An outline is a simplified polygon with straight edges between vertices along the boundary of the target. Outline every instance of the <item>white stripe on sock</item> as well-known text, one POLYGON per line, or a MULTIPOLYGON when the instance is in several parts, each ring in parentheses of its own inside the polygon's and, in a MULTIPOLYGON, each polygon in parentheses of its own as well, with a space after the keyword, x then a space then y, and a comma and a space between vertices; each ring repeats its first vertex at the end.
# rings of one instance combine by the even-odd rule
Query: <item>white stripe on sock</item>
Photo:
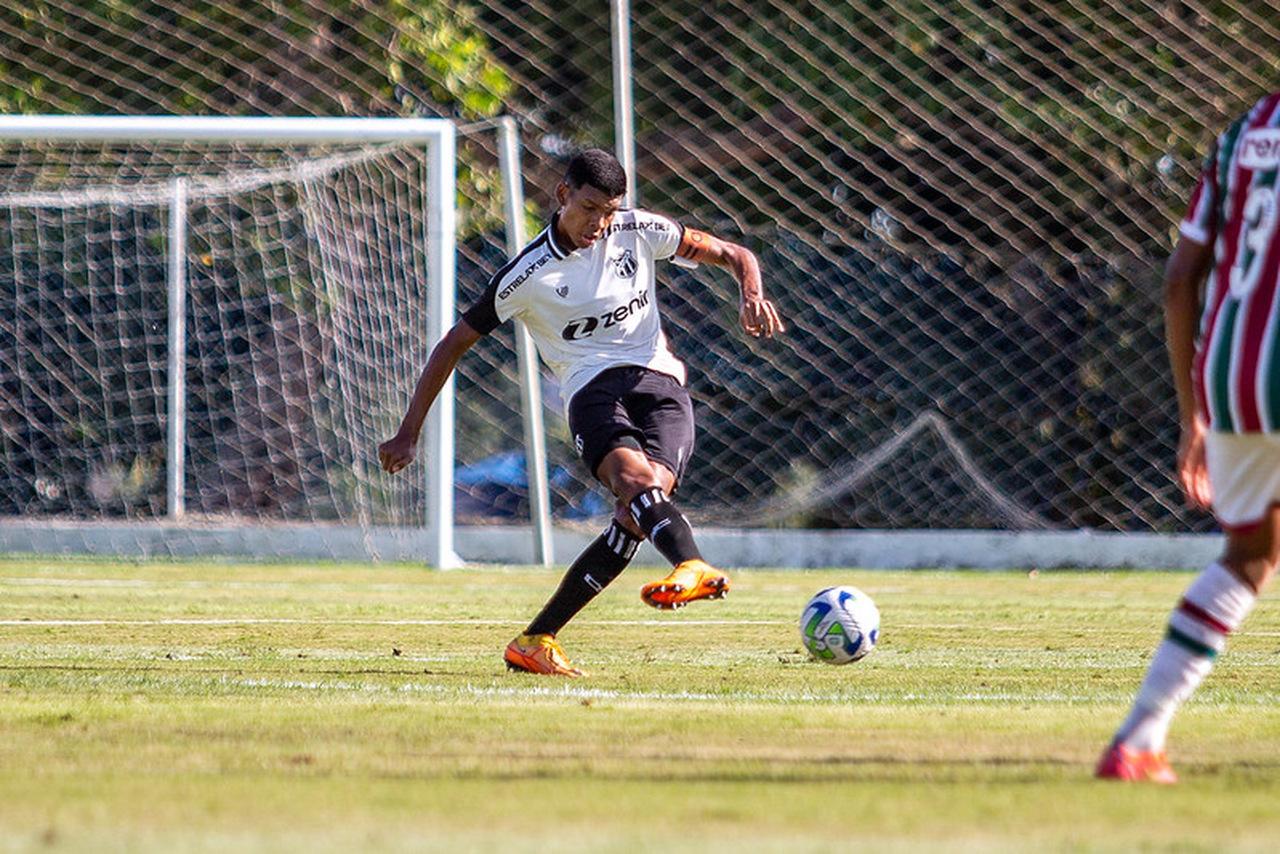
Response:
POLYGON ((1252 589, 1219 563, 1214 562, 1195 578, 1183 596, 1233 631, 1238 628, 1254 605, 1257 597, 1252 589))
POLYGON ((1218 652, 1222 652, 1226 644, 1226 635, 1214 629, 1184 612, 1179 608, 1172 613, 1169 620, 1169 626, 1218 652))

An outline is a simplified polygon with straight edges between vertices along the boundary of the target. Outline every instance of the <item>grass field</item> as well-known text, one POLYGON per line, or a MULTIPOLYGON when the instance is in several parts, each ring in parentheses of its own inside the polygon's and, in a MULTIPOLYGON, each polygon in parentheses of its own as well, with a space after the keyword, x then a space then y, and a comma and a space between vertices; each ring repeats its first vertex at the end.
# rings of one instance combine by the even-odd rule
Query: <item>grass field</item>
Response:
POLYGON ((1173 756, 1185 782, 1172 789, 1102 783, 1090 779, 1092 764, 1131 697, 1169 610, 1191 576, 1179 573, 740 571, 731 598, 666 615, 644 608, 635 592, 649 572, 632 568, 561 636, 570 655, 593 676, 573 683, 505 672, 500 650, 556 585, 558 573, 522 570, 435 572, 397 566, 144 563, 25 558, 0 561, 0 850, 343 850, 588 851, 1125 850, 1275 850, 1280 834, 1280 611, 1265 600, 1173 728, 1173 756), (800 651, 795 623, 806 596, 830 583, 856 583, 878 600, 884 619, 881 647, 865 661, 842 669, 810 662, 800 651))

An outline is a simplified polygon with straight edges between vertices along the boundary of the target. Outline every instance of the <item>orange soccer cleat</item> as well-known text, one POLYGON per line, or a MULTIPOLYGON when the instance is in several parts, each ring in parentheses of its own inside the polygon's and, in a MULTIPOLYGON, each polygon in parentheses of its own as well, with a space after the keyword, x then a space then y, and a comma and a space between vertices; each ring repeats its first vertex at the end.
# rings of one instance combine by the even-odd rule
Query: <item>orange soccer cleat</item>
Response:
POLYGON ((641 589, 641 597, 644 602, 658 609, 677 609, 697 600, 724 598, 730 588, 728 576, 701 560, 693 559, 682 562, 676 566, 668 576, 660 580, 645 584, 641 589))
POLYGON ((1164 751, 1141 751, 1130 748, 1118 742, 1113 742, 1104 753, 1099 762, 1095 771, 1095 776, 1100 779, 1109 779, 1133 782, 1149 782, 1168 785, 1177 783, 1178 777, 1170 765, 1164 751))
POLYGON ((521 634, 509 643, 504 653, 504 660, 508 669, 542 675, 554 675, 575 678, 587 675, 571 664, 560 646, 551 634, 521 634))

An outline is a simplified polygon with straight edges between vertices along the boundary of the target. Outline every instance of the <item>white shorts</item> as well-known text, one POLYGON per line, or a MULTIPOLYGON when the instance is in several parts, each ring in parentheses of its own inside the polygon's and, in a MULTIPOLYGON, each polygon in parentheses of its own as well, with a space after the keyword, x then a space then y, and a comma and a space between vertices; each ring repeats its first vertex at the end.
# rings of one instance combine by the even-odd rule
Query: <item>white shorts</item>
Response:
POLYGON ((1270 433, 1235 434, 1209 431, 1205 437, 1206 460, 1213 497, 1213 512, 1223 529, 1249 529, 1264 521, 1271 507, 1280 503, 1280 434, 1270 433))

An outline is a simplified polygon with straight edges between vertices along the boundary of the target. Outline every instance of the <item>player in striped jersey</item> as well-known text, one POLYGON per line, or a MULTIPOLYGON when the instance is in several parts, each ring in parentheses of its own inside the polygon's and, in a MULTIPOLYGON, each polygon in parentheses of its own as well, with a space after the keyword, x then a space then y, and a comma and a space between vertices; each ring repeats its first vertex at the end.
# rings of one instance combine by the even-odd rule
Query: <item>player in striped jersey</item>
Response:
POLYGON ((1171 783, 1177 780, 1165 754, 1165 739, 1175 711, 1206 677, 1229 634, 1238 628, 1274 574, 1280 554, 1280 308, 1280 231, 1277 227, 1280 202, 1280 94, 1266 95, 1219 136, 1205 161, 1165 275, 1166 338, 1178 400, 1181 434, 1176 467, 1180 483, 1192 505, 1211 508, 1227 536, 1223 555, 1194 579, 1170 618, 1166 635, 1157 649, 1132 708, 1097 767, 1098 777, 1171 783))
POLYGON ((641 587, 641 599, 656 608, 677 608, 700 599, 721 598, 729 589, 728 577, 702 560, 690 525, 670 498, 689 462, 694 440, 693 408, 685 386, 685 366, 671 351, 660 324, 655 287, 656 261, 678 258, 691 265, 706 263, 730 270, 741 285, 740 323, 749 335, 768 338, 784 329, 774 305, 765 299, 757 260, 749 250, 646 211, 620 209, 627 182, 622 166, 609 153, 593 148, 574 157, 555 193, 560 206, 547 227, 493 277, 483 295, 432 351, 397 435, 378 448, 383 469, 395 473, 410 463, 425 415, 458 359, 482 337, 513 317, 523 320, 543 360, 559 378, 574 445, 589 469, 619 500, 611 525, 575 560, 546 606, 503 653, 509 668, 550 675, 580 676, 556 641, 557 632, 627 567, 640 541, 647 538, 673 566, 671 574, 641 587))

